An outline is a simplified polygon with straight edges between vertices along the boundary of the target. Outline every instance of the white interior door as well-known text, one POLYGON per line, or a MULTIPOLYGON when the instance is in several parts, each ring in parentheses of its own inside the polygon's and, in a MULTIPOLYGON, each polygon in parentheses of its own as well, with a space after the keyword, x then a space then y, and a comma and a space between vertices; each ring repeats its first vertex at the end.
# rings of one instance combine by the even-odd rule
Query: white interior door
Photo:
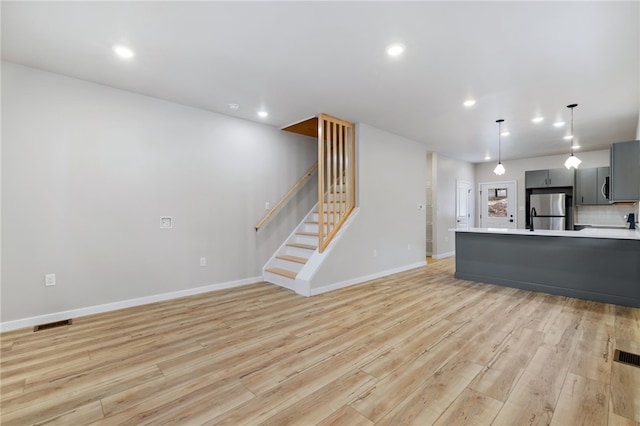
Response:
POLYGON ((516 181, 508 182, 486 183, 480 184, 480 226, 484 228, 516 228, 517 220, 517 206, 516 181))
POLYGON ((456 186, 456 229, 469 229, 471 220, 470 216, 471 196, 471 186, 469 182, 463 181, 457 181, 456 186))

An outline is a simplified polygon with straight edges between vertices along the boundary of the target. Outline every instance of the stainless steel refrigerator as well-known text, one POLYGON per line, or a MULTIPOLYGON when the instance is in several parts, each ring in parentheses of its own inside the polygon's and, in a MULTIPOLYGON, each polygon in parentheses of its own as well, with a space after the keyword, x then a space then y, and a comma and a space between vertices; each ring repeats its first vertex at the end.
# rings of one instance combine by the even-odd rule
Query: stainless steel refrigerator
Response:
POLYGON ((561 230, 565 230, 566 220, 565 194, 561 193, 555 194, 530 194, 530 218, 533 222, 534 229, 561 230))

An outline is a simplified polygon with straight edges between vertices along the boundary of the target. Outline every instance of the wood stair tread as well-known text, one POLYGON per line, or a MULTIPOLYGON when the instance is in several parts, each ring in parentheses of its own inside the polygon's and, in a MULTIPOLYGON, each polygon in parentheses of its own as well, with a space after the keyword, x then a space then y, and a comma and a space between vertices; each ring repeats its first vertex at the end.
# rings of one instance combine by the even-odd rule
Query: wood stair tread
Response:
POLYGON ((298 273, 281 268, 274 267, 274 268, 265 269, 267 273, 268 272, 283 276, 288 278, 295 279, 298 273))
POLYGON ((302 249, 315 250, 317 249, 317 246, 299 243, 287 243, 286 245, 291 247, 302 248, 302 249))
POLYGON ((287 255, 286 254, 282 255, 275 256, 277 257, 275 258, 280 259, 298 263, 302 264, 306 263, 308 259, 301 257, 291 255, 287 255))

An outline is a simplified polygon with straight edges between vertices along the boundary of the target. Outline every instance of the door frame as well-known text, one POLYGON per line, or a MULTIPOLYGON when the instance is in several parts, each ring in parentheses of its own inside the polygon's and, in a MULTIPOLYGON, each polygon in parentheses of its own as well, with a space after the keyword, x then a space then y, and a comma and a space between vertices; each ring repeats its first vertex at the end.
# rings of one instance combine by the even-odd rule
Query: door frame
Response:
POLYGON ((515 201, 514 210, 514 221, 515 227, 517 230, 518 218, 518 186, 516 180, 512 180, 510 181, 482 182, 478 184, 478 196, 477 220, 480 227, 485 227, 481 216, 483 211, 482 201, 482 197, 481 193, 483 185, 494 185, 513 184, 514 188, 514 197, 515 201))

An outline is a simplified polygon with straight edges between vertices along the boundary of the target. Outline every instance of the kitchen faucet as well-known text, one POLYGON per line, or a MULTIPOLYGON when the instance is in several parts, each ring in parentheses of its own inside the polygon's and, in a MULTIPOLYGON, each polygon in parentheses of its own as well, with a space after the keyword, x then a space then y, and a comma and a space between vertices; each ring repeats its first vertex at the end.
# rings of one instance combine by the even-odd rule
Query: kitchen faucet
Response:
POLYGON ((533 207, 531 208, 530 217, 530 231, 533 232, 534 230, 534 222, 533 220, 534 216, 537 216, 537 213, 535 207, 533 207))

